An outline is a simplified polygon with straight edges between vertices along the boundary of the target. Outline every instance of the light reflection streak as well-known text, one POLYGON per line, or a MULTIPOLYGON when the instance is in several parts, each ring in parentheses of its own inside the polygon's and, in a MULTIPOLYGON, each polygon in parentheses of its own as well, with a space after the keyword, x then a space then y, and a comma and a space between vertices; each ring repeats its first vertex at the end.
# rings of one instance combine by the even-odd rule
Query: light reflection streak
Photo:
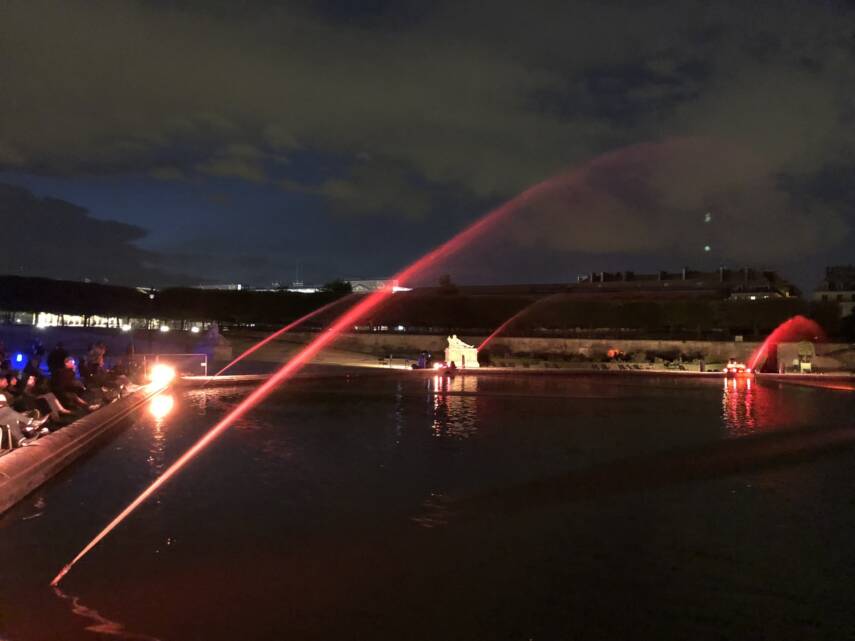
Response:
POLYGON ((109 619, 96 610, 88 607, 82 603, 78 597, 66 594, 59 588, 54 586, 53 591, 59 598, 70 602, 72 613, 93 622, 93 624, 86 626, 85 630, 100 634, 140 641, 160 641, 158 638, 143 634, 130 632, 126 630, 123 624, 109 619))
POLYGON ((432 379, 432 403, 433 419, 431 428, 434 437, 439 438, 465 439, 470 437, 478 431, 477 408, 477 400, 478 381, 477 377, 456 376, 452 377, 436 375, 432 379))
POLYGON ((174 410, 175 400, 172 395, 164 394, 160 394, 151 399, 149 406, 149 411, 156 421, 156 427, 159 429, 162 425, 164 419, 174 410))
POLYGON ((739 377, 732 379, 724 379, 722 395, 722 422, 727 432, 732 436, 741 436, 769 429, 780 429, 796 424, 801 420, 795 399, 788 395, 781 394, 778 388, 749 377, 739 377))

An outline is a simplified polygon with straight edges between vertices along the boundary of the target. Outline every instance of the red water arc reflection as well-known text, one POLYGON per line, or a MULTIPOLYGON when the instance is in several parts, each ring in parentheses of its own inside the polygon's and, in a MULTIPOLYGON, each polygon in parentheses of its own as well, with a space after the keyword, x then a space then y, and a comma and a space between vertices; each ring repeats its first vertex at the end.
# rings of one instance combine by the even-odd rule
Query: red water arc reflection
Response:
POLYGON ((424 271, 459 251, 539 193, 566 183, 569 177, 564 175, 541 182, 483 217, 391 278, 388 286, 367 296, 336 319, 329 328, 320 334, 295 355, 271 377, 257 388, 205 434, 95 536, 58 574, 51 582, 53 586, 57 585, 72 567, 143 503, 181 470, 190 461, 240 418, 263 400, 281 384, 300 370, 343 332, 368 315, 392 295, 394 281, 403 284, 411 281, 424 271))
POLYGON ((782 342, 792 342, 806 340, 824 340, 824 331, 816 322, 801 315, 797 315, 789 319, 777 327, 752 354, 748 363, 748 367, 755 371, 766 362, 770 360, 777 362, 776 346, 782 342))

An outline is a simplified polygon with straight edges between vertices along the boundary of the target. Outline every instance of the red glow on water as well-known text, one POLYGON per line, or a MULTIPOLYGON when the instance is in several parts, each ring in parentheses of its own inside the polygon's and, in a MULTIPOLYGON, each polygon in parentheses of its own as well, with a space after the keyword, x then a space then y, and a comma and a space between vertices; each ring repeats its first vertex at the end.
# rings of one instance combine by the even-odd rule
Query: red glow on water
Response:
POLYGON ((214 373, 213 378, 219 377, 233 366, 242 360, 276 339, 295 328, 313 318, 352 298, 353 293, 343 298, 331 302, 307 314, 278 330, 269 336, 255 344, 230 362, 215 374, 214 373))
POLYGON ((762 365, 761 360, 770 357, 772 349, 776 349, 778 344, 782 342, 793 342, 805 340, 824 340, 824 331, 816 322, 798 314, 779 325, 752 354, 747 366, 753 371, 758 371, 758 365, 762 365))
MULTIPOLYGON (((533 196, 566 179, 563 175, 538 184, 484 216, 445 243, 428 253, 394 276, 386 287, 367 296, 336 319, 334 323, 300 351, 270 378, 252 392, 228 414, 216 424, 96 535, 59 573, 50 583, 55 587, 71 568, 144 502, 172 478, 189 462, 227 429, 271 393, 282 383, 300 370, 339 335, 375 309, 394 293, 393 282, 405 284, 422 272, 461 249, 533 196)), ((268 342, 273 338, 267 337, 261 344, 268 342)))

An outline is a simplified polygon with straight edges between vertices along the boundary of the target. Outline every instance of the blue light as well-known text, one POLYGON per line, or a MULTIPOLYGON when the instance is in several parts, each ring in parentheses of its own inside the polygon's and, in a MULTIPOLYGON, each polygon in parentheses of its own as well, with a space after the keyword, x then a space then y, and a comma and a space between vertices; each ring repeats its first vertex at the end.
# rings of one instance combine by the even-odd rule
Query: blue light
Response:
POLYGON ((23 354, 19 353, 17 353, 15 357, 16 364, 17 363, 22 363, 24 359, 24 358, 23 354))

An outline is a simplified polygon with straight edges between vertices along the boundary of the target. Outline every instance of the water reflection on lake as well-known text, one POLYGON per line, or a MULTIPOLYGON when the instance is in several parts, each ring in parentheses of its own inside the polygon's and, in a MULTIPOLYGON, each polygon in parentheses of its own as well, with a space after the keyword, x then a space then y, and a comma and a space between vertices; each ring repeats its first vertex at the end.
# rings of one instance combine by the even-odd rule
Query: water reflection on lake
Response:
POLYGON ((438 438, 453 438, 464 439, 474 434, 478 428, 477 403, 478 378, 474 376, 459 375, 454 377, 442 376, 435 376, 429 379, 428 386, 432 400, 434 419, 432 425, 433 435, 438 438))
POLYGON ((772 459, 776 435, 852 427, 853 395, 744 381, 587 377, 493 377, 468 373, 450 377, 393 372, 369 375, 293 381, 237 424, 77 566, 61 586, 74 598, 58 599, 46 586, 51 577, 97 531, 247 393, 249 388, 174 389, 98 450, 0 519, 3 553, 0 568, 0 638, 11 641, 92 639, 92 623, 103 633, 164 639, 398 639, 719 638, 840 639, 855 627, 848 566, 855 518, 851 510, 853 454, 847 449, 812 451, 814 441, 787 440, 786 459, 772 459), (724 444, 740 461, 735 466, 718 448, 724 444), (694 464, 710 466, 695 475, 694 464))

